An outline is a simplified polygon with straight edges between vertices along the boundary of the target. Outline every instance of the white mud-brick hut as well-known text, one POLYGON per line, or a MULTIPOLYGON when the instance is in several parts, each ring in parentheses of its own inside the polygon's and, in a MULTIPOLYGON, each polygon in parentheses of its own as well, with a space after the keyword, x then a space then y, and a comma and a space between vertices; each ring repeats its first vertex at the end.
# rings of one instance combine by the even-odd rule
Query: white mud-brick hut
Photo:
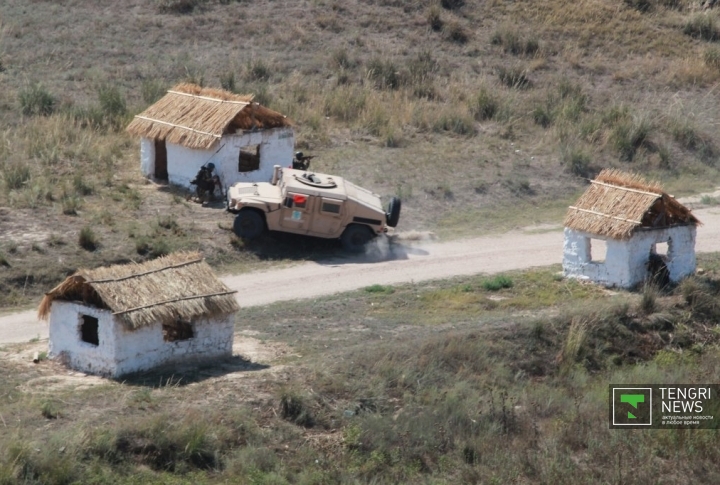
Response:
POLYGON ((212 162, 224 188, 240 181, 247 182, 270 181, 274 165, 288 166, 292 164, 294 145, 294 132, 290 121, 283 115, 252 101, 252 96, 240 96, 226 91, 206 88, 187 83, 175 86, 162 98, 134 118, 127 128, 128 133, 141 137, 140 150, 141 171, 146 176, 188 188, 201 166, 212 162))
POLYGON ((186 363, 190 364, 231 357, 233 344, 234 314, 240 309, 232 293, 214 274, 198 253, 177 253, 145 263, 121 265, 78 271, 46 294, 39 308, 39 318, 49 320, 49 357, 59 359, 73 369, 89 373, 115 377, 168 364, 186 363))
POLYGON ((665 282, 676 282, 696 271, 695 245, 696 228, 700 223, 685 206, 663 191, 659 184, 648 182, 638 175, 607 169, 601 172, 575 204, 569 207, 564 223, 563 271, 566 276, 587 279, 604 285, 630 288, 651 277, 660 278, 665 282), (602 261, 603 245, 606 251, 602 261))

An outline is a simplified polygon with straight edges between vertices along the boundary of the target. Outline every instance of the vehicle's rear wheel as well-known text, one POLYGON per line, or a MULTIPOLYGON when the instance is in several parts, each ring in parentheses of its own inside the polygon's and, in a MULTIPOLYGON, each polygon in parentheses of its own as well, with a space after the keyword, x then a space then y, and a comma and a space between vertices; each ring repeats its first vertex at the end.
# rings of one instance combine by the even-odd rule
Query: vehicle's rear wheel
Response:
POLYGON ((348 226, 343 233, 341 237, 341 242, 344 249, 349 252, 355 253, 359 253, 363 251, 365 246, 374 236, 371 230, 367 226, 354 224, 348 226))
POLYGON ((400 214, 401 208, 401 201, 398 197, 394 197, 389 201, 388 211, 386 215, 387 221, 387 225, 390 227, 396 227, 399 221, 400 214))
POLYGON ((253 210, 248 210, 246 209, 239 212, 236 217, 233 224, 233 232, 239 237, 250 240, 250 239, 254 239, 262 235, 265 229, 265 224, 262 216, 257 212, 253 210))

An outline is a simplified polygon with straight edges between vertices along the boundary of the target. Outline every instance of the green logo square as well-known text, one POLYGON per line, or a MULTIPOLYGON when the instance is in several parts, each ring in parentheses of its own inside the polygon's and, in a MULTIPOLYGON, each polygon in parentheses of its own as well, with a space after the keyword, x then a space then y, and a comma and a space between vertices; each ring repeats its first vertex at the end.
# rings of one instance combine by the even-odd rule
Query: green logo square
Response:
POLYGON ((652 388, 634 388, 630 387, 624 388, 618 387, 612 389, 613 393, 612 398, 612 424, 616 426, 652 426, 652 388))

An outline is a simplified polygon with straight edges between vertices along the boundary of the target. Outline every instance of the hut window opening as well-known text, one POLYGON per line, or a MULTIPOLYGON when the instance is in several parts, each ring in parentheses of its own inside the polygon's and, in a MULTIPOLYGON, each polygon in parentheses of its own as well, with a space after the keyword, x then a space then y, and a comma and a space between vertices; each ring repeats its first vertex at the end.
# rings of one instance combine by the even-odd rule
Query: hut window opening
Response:
POLYGON ((650 252, 660 257, 664 260, 667 260, 669 252, 669 241, 667 242, 662 242, 654 244, 650 252))
POLYGON ((80 326, 80 330, 81 336, 82 341, 97 346, 99 345, 99 337, 98 332, 99 322, 97 318, 87 315, 81 315, 82 322, 80 326))
POLYGON ((590 257, 590 261, 594 263, 599 263, 604 262, 606 258, 607 246, 605 240, 597 239, 590 239, 590 251, 589 253, 590 257))
POLYGON ((177 320, 172 323, 163 323, 163 337, 165 342, 172 342, 188 340, 194 338, 194 331, 191 323, 183 320, 177 320))
POLYGON ((260 161, 260 145, 250 145, 240 148, 238 170, 240 172, 251 172, 259 169, 260 161))

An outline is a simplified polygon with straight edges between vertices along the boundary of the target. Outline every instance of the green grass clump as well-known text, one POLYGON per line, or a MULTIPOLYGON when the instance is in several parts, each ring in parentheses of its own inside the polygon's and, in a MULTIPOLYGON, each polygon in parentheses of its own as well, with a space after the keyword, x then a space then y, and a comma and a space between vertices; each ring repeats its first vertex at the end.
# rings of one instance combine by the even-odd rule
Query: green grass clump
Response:
POLYGON ((504 27, 494 32, 491 38, 491 44, 502 46, 504 51, 515 55, 534 56, 539 50, 539 43, 537 39, 533 37, 526 37, 515 29, 504 27))
POLYGON ((718 25, 717 17, 712 13, 699 12, 694 14, 687 19, 683 29, 683 32, 687 35, 707 41, 715 41, 720 40, 720 28, 718 25))
POLYGON ((390 294, 394 292, 394 288, 388 284, 387 286, 378 284, 375 284, 364 288, 364 291, 368 293, 383 294, 390 294))
POLYGON ((504 275, 498 275, 494 277, 486 280, 482 282, 482 286, 485 290, 490 291, 498 291, 505 288, 512 288, 514 284, 512 279, 504 275))
POLYGON ((88 226, 86 226, 81 229, 78 239, 79 246, 88 251, 94 251, 98 248, 99 244, 99 240, 97 236, 93 230, 88 226))
POLYGON ((471 112, 478 121, 488 120, 494 118, 499 108, 499 102, 497 97, 489 92, 487 88, 482 88, 478 94, 473 98, 470 107, 471 112))
POLYGON ((523 89, 532 87, 533 84, 528 75, 526 70, 519 67, 515 67, 507 68, 503 66, 498 69, 498 76, 501 82, 508 87, 518 89, 523 89))
POLYGON ((21 108, 23 114, 28 115, 39 115, 48 116, 54 112, 57 104, 56 97, 52 94, 40 83, 35 83, 26 87, 19 92, 19 100, 21 108))

